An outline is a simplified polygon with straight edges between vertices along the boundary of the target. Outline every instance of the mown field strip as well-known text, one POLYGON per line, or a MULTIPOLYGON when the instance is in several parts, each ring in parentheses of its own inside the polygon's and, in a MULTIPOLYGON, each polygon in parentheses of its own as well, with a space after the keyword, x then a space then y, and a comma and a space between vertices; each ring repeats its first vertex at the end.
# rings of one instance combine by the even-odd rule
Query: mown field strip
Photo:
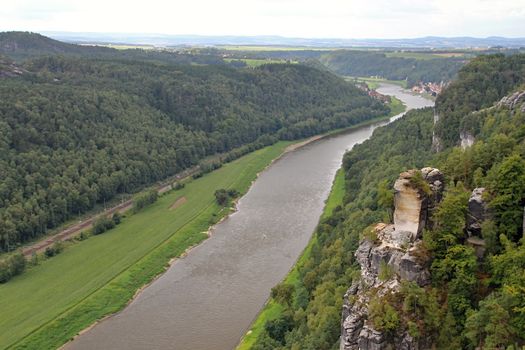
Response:
POLYGON ((95 321, 122 308, 138 289, 163 271, 170 258, 178 256, 188 248, 205 239, 208 227, 228 213, 215 204, 214 195, 215 189, 233 187, 242 193, 246 192, 258 173, 264 169, 272 160, 279 156, 290 142, 280 142, 274 145, 251 153, 217 170, 189 183, 181 190, 166 194, 150 207, 139 213, 131 216, 115 229, 70 247, 61 254, 40 264, 6 284, 0 286, 0 348, 48 349, 59 346, 95 321), (185 204, 174 210, 169 210, 170 205, 182 195, 188 200, 185 204))

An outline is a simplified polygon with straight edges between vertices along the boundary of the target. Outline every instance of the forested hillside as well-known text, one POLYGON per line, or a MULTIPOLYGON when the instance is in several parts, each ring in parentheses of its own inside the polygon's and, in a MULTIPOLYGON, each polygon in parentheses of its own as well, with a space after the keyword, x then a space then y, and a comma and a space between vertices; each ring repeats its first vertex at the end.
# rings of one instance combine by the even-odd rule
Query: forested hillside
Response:
POLYGON ((490 107, 497 101, 521 85, 525 83, 525 54, 517 54, 509 56, 500 55, 491 55, 481 56, 461 69, 457 80, 436 99, 436 111, 440 117, 436 127, 436 133, 447 147, 456 145, 459 139, 459 130, 469 130, 470 128, 465 117, 471 112, 490 107))
POLYGON ((418 82, 435 82, 448 81, 452 79, 464 63, 464 58, 438 58, 421 60, 413 58, 395 57, 387 57, 386 53, 366 51, 341 50, 322 55, 319 60, 331 70, 338 74, 346 76, 359 76, 363 77, 376 76, 391 80, 406 80, 408 85, 411 86, 418 82))
MULTIPOLYGON (((523 213, 525 202, 525 93, 516 93, 494 108, 474 115, 477 128, 471 129, 477 141, 470 148, 448 147, 438 154, 431 153, 433 122, 433 111, 429 109, 411 111, 404 118, 376 131, 371 138, 345 155, 343 166, 346 176, 346 191, 345 204, 320 223, 311 253, 299 266, 300 278, 296 285, 279 285, 273 294, 286 310, 268 322, 253 349, 339 349, 341 330, 340 318, 344 295, 351 283, 360 279, 359 268, 354 253, 362 240, 377 241, 369 228, 379 222, 392 223, 393 197, 392 186, 401 171, 433 165, 445 174, 445 194, 432 219, 432 229, 424 232, 422 243, 417 250, 418 261, 430 271, 431 283, 423 288, 414 283, 404 283, 398 292, 380 296, 374 304, 368 305, 368 326, 380 332, 386 341, 382 345, 394 344, 395 338, 405 334, 417 344, 428 344, 437 349, 521 349, 525 344, 525 243, 523 239, 523 213), (483 188, 482 202, 486 209, 478 232, 472 232, 469 211, 469 197, 475 188, 483 188), (478 243, 478 250, 473 249, 471 241, 478 243), (480 253, 479 244, 485 248, 484 255, 480 253)), ((493 77, 523 75, 524 64, 521 57, 490 56, 477 58, 465 68, 459 78, 440 99, 440 106, 455 106, 454 101, 448 101, 449 96, 457 96, 459 106, 462 101, 454 92, 460 85, 464 94, 478 95, 477 106, 472 106, 470 110, 495 104, 482 101, 491 89, 502 89, 501 81, 493 77), (470 81, 485 81, 485 85, 477 86, 466 83, 466 71, 470 81), (493 72, 487 79, 487 69, 477 69, 481 65, 493 72)), ((524 87, 504 85, 507 92, 524 91, 524 87)), ((393 272, 385 265, 382 279, 387 280, 393 272)), ((459 124, 454 133, 459 134, 459 124)))
POLYGON ((123 192, 131 192, 142 186, 164 178, 196 164, 206 156, 229 151, 240 146, 252 150, 282 139, 300 138, 342 127, 346 127, 388 113, 388 108, 332 74, 300 65, 267 65, 254 69, 235 69, 217 65, 205 66, 161 64, 133 60, 95 59, 76 57, 47 56, 26 61, 21 67, 23 74, 1 78, 0 93, 0 248, 7 250, 44 233, 50 228, 123 192))
POLYGON ((25 32, 0 32, 0 54, 7 56, 17 61, 21 61, 37 57, 59 55, 68 56, 128 60, 134 60, 147 61, 161 63, 184 64, 226 64, 213 49, 193 49, 190 51, 186 50, 179 52, 172 50, 153 50, 131 49, 119 50, 107 47, 90 45, 78 45, 61 42, 44 36, 37 33, 25 32))

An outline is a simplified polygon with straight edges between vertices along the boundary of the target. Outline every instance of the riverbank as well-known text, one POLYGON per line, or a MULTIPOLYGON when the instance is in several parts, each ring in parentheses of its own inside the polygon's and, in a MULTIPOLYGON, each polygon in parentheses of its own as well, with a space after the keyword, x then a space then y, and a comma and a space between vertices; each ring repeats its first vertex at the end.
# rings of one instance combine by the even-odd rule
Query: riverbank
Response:
MULTIPOLYGON (((189 247, 194 246, 206 239, 208 228, 227 214, 215 204, 213 193, 216 188, 234 188, 242 193, 246 192, 257 175, 282 153, 293 142, 281 142, 247 155, 217 170, 187 184, 184 189, 170 192, 162 196, 159 201, 138 214, 131 216, 115 229, 73 246, 54 258, 46 261, 0 287, 0 308, 4 311, 0 317, 0 328, 6 331, 0 341, 0 347, 27 348, 56 348, 96 321, 125 307, 136 291, 162 273, 171 259, 184 253, 189 247), (173 210, 168 209, 181 197, 185 197, 188 202, 173 210)), ((378 120, 372 120, 367 123, 374 123, 378 120)))
MULTIPOLYGON (((264 328, 266 322, 273 320, 278 318, 284 310, 283 306, 271 298, 270 298, 253 322, 250 328, 237 346, 236 350, 248 350, 252 347, 264 328)), ((325 218, 330 216, 335 208, 343 203, 343 198, 345 193, 344 176, 344 172, 340 168, 335 177, 332 186, 320 219, 320 223, 325 218)), ((284 279, 282 283, 286 284, 295 285, 298 283, 299 275, 299 270, 310 255, 312 248, 316 241, 315 232, 296 263, 284 279)))
POLYGON ((247 191, 257 173, 261 171, 288 146, 291 142, 280 142, 272 146, 254 152, 190 183, 183 189, 166 194, 150 207, 139 213, 131 216, 114 229, 76 245, 0 287, 0 327, 4 333, 0 340, 0 349, 11 345, 16 348, 56 348, 97 320, 124 307, 138 289, 163 272, 168 261, 205 239, 208 228, 228 212, 215 204, 214 191, 218 188, 234 188, 243 193, 247 191), (186 197, 188 202, 174 210, 168 210, 179 197, 186 197))

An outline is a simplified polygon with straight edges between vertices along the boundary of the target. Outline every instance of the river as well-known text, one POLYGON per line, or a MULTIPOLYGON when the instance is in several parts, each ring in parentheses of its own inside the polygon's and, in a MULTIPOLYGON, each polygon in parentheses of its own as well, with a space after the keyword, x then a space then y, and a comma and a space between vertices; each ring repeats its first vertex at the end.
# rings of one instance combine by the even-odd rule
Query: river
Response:
MULTIPOLYGON (((340 166, 344 152, 370 137, 374 129, 388 122, 380 122, 316 141, 286 154, 261 173, 246 195, 241 198, 237 205, 238 211, 215 227, 210 238, 190 251, 187 256, 178 260, 160 277, 143 291, 121 312, 101 322, 66 345, 66 349, 126 349, 229 350, 235 347, 268 298, 271 288, 284 278, 308 242, 321 214, 336 171, 340 166)), ((377 91, 398 97, 410 108, 416 108, 433 105, 432 101, 410 94, 395 85, 383 84, 377 91)))

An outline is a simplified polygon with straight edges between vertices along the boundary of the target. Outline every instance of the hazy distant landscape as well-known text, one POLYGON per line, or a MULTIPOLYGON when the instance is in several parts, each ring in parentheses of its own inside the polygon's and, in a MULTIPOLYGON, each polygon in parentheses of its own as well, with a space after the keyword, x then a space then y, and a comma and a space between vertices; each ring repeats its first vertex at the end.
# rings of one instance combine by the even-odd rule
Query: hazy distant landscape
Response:
POLYGON ((488 48, 492 47, 515 48, 525 48, 525 38, 489 37, 485 38, 467 37, 427 37, 403 39, 341 39, 327 38, 323 39, 301 38, 293 38, 277 36, 220 36, 186 35, 136 34, 110 33, 80 33, 58 32, 43 32, 43 34, 58 40, 75 43, 131 44, 150 45, 162 47, 185 46, 227 46, 231 45, 254 46, 274 46, 316 48, 341 48, 350 47, 373 48, 424 48, 428 49, 435 48, 488 48))

